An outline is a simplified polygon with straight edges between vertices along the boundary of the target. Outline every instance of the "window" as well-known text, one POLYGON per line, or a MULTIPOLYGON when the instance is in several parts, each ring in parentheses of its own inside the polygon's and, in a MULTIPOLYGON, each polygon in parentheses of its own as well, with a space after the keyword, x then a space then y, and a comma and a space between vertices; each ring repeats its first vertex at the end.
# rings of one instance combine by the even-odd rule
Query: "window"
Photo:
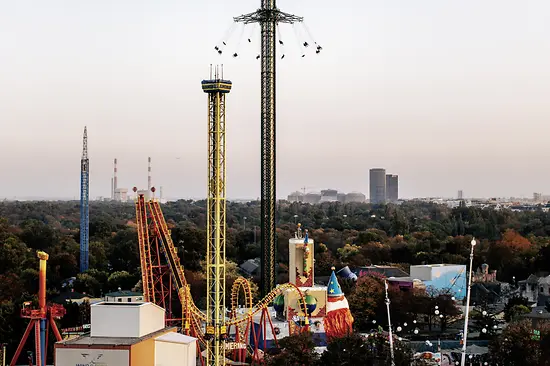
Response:
POLYGON ((131 302, 133 300, 129 297, 127 300, 127 302, 131 302))
POLYGON ((118 298, 118 302, 122 302, 122 299, 120 298, 118 298))
POLYGON ((544 294, 544 287, 541 286, 540 289, 540 293, 544 294))

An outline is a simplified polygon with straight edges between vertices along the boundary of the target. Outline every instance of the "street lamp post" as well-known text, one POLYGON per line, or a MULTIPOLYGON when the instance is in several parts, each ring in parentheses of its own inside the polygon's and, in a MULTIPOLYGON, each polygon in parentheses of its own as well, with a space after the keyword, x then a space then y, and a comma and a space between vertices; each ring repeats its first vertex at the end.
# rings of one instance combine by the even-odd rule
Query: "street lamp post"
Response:
POLYGON ((465 366, 466 358, 467 335, 468 329, 469 309, 471 290, 472 270, 473 264, 474 248, 477 242, 474 237, 471 242, 470 264, 468 284, 467 294, 465 318, 463 336, 463 342, 461 360, 461 366, 465 366))
POLYGON ((391 320, 390 313, 390 300, 388 294, 388 286, 387 281, 384 281, 385 287, 385 293, 386 299, 385 299, 387 310, 388 321, 389 331, 389 342, 390 348, 391 366, 395 366, 394 356, 393 339, 391 320))
POLYGON ((243 218, 243 231, 246 231, 246 222, 247 218, 245 215, 243 218))
POLYGON ((295 225, 297 225, 297 221, 298 215, 296 214, 292 217, 294 217, 295 225))

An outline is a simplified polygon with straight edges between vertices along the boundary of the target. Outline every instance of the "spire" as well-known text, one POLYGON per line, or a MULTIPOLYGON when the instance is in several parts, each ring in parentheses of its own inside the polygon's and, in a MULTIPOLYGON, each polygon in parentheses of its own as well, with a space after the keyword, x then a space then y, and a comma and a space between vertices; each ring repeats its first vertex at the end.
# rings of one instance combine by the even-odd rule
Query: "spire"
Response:
POLYGON ((87 128, 86 125, 84 129, 83 140, 83 145, 82 160, 87 160, 88 158, 87 138, 87 128))
POLYGON ((327 288, 327 293, 328 297, 339 297, 344 295, 339 284, 336 276, 334 270, 335 272, 335 267, 331 267, 332 271, 327 288))

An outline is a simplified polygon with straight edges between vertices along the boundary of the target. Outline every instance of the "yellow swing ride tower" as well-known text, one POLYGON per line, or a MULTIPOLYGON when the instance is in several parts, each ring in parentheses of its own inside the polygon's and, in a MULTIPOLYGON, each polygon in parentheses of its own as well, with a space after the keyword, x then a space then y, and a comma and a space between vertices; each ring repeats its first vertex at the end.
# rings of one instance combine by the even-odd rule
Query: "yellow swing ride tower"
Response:
POLYGON ((226 189, 225 182, 226 176, 225 111, 225 95, 230 92, 232 84, 230 80, 223 80, 223 67, 221 71, 216 67, 213 76, 210 71, 210 80, 202 80, 202 90, 208 94, 208 179, 207 214, 207 288, 206 338, 207 342, 206 364, 214 366, 225 365, 225 340, 227 336, 225 320, 225 291, 226 205, 226 189))

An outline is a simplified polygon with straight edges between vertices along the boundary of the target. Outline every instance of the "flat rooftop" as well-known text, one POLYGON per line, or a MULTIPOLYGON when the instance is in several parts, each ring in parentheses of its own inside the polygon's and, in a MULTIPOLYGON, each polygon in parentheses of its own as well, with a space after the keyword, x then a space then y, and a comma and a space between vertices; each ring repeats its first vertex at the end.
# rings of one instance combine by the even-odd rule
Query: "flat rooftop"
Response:
POLYGON ((421 267, 434 268, 441 267, 458 266, 466 266, 463 264, 424 264, 422 265, 412 265, 409 267, 421 267))
POLYGON ((130 346, 141 342, 145 340, 159 336, 164 334, 172 330, 177 331, 177 327, 167 327, 152 333, 146 335, 142 337, 133 337, 129 338, 123 337, 92 337, 88 334, 75 338, 61 341, 56 344, 60 347, 69 346, 105 346, 109 347, 120 346, 130 346))

